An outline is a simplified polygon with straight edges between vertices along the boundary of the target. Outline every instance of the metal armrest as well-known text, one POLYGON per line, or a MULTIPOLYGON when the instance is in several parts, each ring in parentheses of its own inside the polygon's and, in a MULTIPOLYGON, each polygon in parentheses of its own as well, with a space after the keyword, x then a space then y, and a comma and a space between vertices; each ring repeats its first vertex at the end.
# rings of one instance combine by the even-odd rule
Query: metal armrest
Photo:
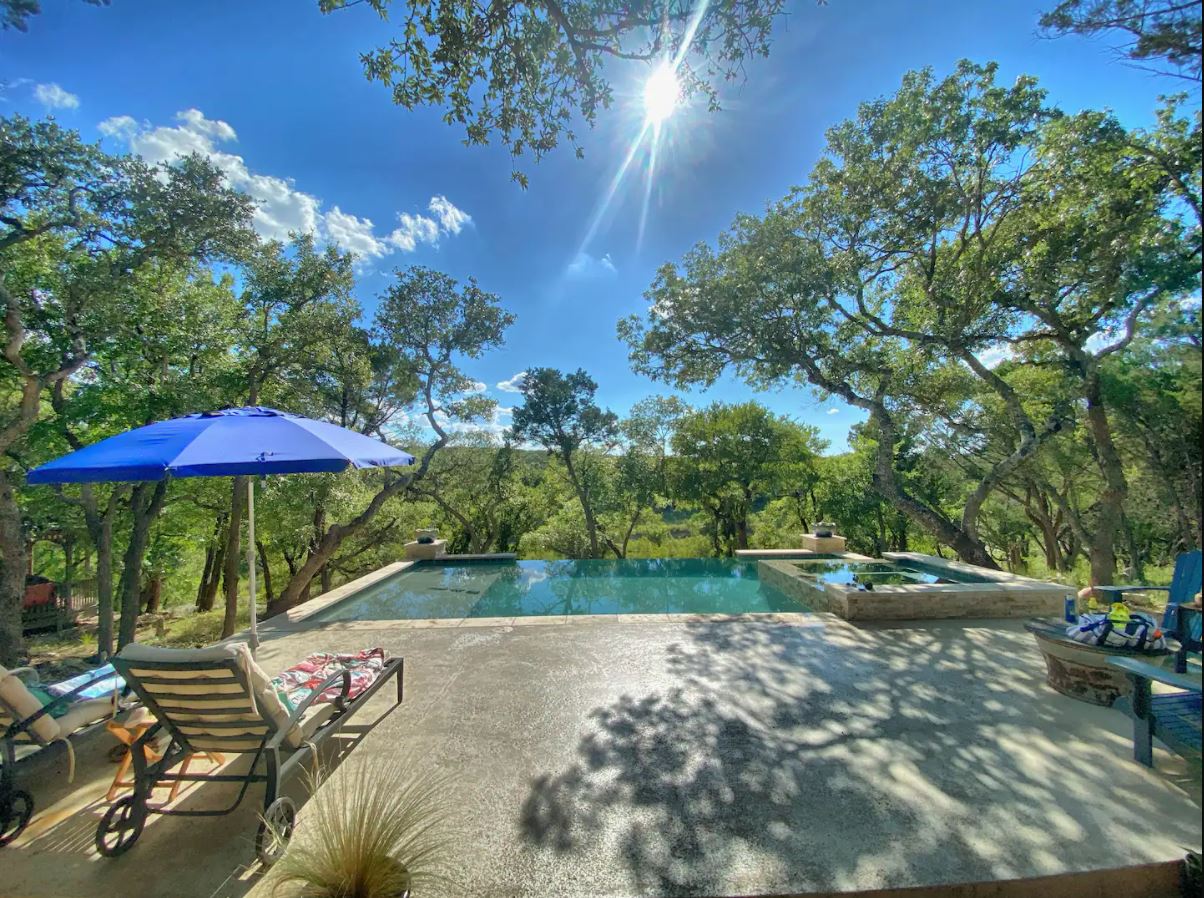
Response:
POLYGON ((1123 671, 1130 676, 1143 678, 1179 688, 1188 691, 1198 693, 1202 691, 1201 679, 1170 671, 1164 668, 1131 658, 1108 658, 1106 664, 1123 671))
POLYGON ((315 702, 331 687, 335 685, 338 680, 342 679, 342 688, 340 693, 333 702, 340 711, 344 710, 351 686, 351 672, 345 668, 331 675, 318 687, 294 710, 285 726, 278 730, 274 737, 268 744, 267 748, 278 748, 283 740, 299 722, 311 705, 315 702))

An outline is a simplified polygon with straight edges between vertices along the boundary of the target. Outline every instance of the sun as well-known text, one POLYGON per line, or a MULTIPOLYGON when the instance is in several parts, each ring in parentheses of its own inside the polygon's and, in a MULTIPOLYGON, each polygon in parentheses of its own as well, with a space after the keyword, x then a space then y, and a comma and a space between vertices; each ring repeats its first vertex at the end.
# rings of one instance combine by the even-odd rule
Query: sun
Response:
POLYGON ((658 125, 665 121, 674 111, 680 98, 680 86, 672 66, 664 63, 651 74, 644 86, 644 105, 646 120, 654 125, 658 125))

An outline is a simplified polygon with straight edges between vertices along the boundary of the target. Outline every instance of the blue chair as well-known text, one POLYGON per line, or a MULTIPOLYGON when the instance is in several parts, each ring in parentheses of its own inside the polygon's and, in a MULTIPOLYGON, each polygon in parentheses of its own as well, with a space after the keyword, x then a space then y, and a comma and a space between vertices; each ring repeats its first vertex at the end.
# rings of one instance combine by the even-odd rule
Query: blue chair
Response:
POLYGON ((1152 741, 1155 736, 1182 756, 1199 758, 1201 754, 1201 678, 1199 672, 1187 673, 1189 655, 1201 653, 1201 612, 1197 608, 1181 605, 1170 605, 1167 612, 1179 643, 1173 671, 1129 657, 1110 658, 1107 664, 1126 673, 1132 685, 1130 710, 1134 723, 1134 758, 1148 767, 1153 765, 1152 741), (1174 687, 1178 691, 1156 694, 1151 689, 1155 681, 1174 687))
POLYGON ((1200 550, 1180 554, 1176 560, 1171 586, 1128 585, 1095 587, 1095 591, 1105 595, 1113 602, 1123 600, 1124 593, 1135 592, 1164 591, 1168 593, 1167 605, 1162 624, 1165 630, 1173 630, 1175 626, 1174 616, 1177 606, 1191 602, 1202 586, 1202 554, 1200 550))

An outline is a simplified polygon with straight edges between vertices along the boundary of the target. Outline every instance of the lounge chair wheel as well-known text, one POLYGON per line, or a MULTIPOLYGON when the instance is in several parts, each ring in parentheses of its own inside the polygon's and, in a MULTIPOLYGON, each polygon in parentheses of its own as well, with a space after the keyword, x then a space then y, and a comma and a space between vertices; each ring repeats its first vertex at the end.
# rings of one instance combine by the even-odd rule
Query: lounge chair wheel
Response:
POLYGON ((16 838, 27 826, 32 816, 33 808, 33 797, 25 790, 13 790, 5 793, 0 800, 0 846, 4 846, 16 838))
POLYGON ((280 797, 270 804, 263 815, 263 819, 257 830, 255 844, 257 857, 265 867, 273 865, 283 854, 292 835, 295 824, 297 811, 296 805, 290 798, 280 797))
POLYGON ((145 805, 134 795, 128 795, 111 805, 101 820, 96 833, 95 844, 99 853, 106 857, 116 857, 129 849, 141 834, 147 815, 145 805))

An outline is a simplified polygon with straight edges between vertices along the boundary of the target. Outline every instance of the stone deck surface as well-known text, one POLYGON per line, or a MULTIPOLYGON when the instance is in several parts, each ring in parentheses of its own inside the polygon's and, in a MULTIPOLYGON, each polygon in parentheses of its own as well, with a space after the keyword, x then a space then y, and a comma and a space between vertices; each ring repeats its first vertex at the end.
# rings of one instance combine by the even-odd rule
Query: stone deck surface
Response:
MULTIPOLYGON (((363 731, 345 742, 352 760, 375 759, 453 775, 445 800, 455 813, 454 888, 421 896, 555 896, 750 895, 913 885, 1049 874, 1171 859, 1200 846, 1199 771, 1161 750, 1153 772, 1132 763, 1129 722, 1120 712, 1081 704, 1049 690, 1033 640, 1017 622, 930 622, 914 625, 855 626, 824 614, 783 620, 564 620, 553 626, 396 627, 291 624, 266 630, 260 661, 269 670, 281 669, 311 651, 381 645, 406 657, 406 701, 396 709, 380 694, 357 721, 363 731)), ((102 732, 79 742, 79 776, 67 786, 63 754, 46 755, 21 771, 41 810, 23 838, 0 852, 0 894, 28 896, 267 896, 254 868, 252 843, 260 794, 227 818, 152 818, 138 844, 122 858, 103 860, 90 847, 112 766, 104 757, 113 740, 102 732)), ((213 805, 228 797, 228 787, 204 784, 180 799, 185 806, 213 805)))

